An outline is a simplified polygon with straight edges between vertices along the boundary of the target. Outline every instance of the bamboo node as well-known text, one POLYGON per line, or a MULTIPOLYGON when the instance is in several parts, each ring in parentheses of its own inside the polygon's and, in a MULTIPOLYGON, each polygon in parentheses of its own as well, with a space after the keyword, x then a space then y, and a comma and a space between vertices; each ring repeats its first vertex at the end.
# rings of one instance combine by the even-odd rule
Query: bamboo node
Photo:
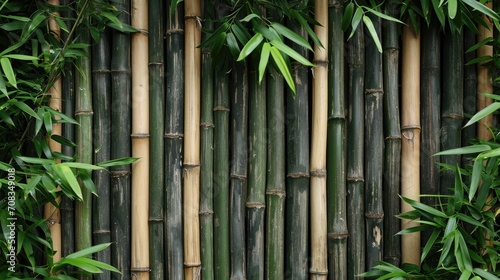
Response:
POLYGON ((328 60, 314 60, 313 63, 316 67, 319 66, 324 67, 328 67, 329 63, 328 60))
POLYGON ((149 218, 149 222, 162 222, 165 220, 162 218, 149 218))
POLYGON ((182 29, 169 29, 171 30, 167 30, 166 33, 169 34, 184 33, 184 30, 182 29))
POLYGON ((137 267, 135 268, 131 268, 131 272, 149 272, 150 270, 150 268, 148 267, 137 267))
POLYGON ((248 202, 244 205, 246 205, 246 208, 265 208, 265 204, 260 202, 248 202))
POLYGON ((95 69, 91 72, 96 73, 109 73, 112 71, 108 69, 103 68, 105 69, 95 69))
POLYGON ((184 262, 184 267, 199 267, 201 266, 201 262, 184 262))
POLYGON ((310 269, 310 274, 315 275, 328 275, 328 271, 326 270, 327 271, 323 270, 318 270, 310 269))
POLYGON ((367 218, 376 219, 383 219, 384 215, 384 213, 365 213, 365 217, 367 218))
POLYGON ((328 239, 347 239, 349 235, 347 232, 342 232, 344 233, 330 233, 326 236, 328 236, 328 239))
POLYGON ((315 170, 310 172, 311 176, 312 177, 325 178, 327 174, 327 171, 324 169, 320 169, 322 170, 315 170))
POLYGON ((211 122, 201 122, 200 125, 201 127, 206 128, 212 128, 216 126, 211 122))
POLYGON ((464 118, 463 114, 449 113, 448 114, 444 114, 443 113, 442 118, 459 119, 463 119, 464 118))
POLYGON ((110 230, 100 229, 102 230, 97 230, 93 231, 93 234, 107 234, 111 232, 110 230))
POLYGON ((183 163, 183 168, 184 170, 188 170, 198 168, 200 167, 200 164, 198 163, 183 163))
POLYGON ((346 178, 347 182, 364 182, 364 178, 362 177, 348 177, 346 178))
POLYGON ((201 211, 200 210, 199 215, 204 216, 209 216, 214 214, 214 211, 208 210, 206 211, 201 211))
POLYGON ((295 179, 306 178, 310 178, 309 173, 301 172, 296 172, 294 173, 289 173, 287 176, 287 178, 295 179))
POLYGON ((131 138, 148 138, 150 137, 149 133, 133 133, 132 135, 131 133, 131 138))
POLYGON ((177 133, 165 133, 164 136, 164 138, 171 139, 181 139, 183 138, 183 134, 177 133))
POLYGON ((244 175, 231 174, 230 177, 233 179, 241 180, 242 181, 246 181, 247 177, 244 175))
POLYGON ((392 136, 389 136, 385 137, 385 140, 401 140, 401 136, 399 135, 396 136, 396 135, 392 136))
POLYGON ((213 110, 214 111, 230 111, 230 109, 228 107, 224 106, 215 106, 213 110))
POLYGON ((365 89, 365 94, 370 94, 375 95, 377 94, 382 95, 383 93, 383 89, 381 88, 374 88, 370 89, 365 89))
POLYGON ((285 190, 277 189, 272 189, 270 190, 266 190, 266 194, 272 195, 276 195, 280 197, 282 197, 286 196, 286 192, 285 190))
POLYGON ((93 111, 91 110, 79 110, 74 112, 75 116, 78 115, 93 115, 93 111))
POLYGON ((111 176, 114 177, 121 177, 128 176, 131 172, 127 170, 114 170, 116 171, 111 171, 111 176))

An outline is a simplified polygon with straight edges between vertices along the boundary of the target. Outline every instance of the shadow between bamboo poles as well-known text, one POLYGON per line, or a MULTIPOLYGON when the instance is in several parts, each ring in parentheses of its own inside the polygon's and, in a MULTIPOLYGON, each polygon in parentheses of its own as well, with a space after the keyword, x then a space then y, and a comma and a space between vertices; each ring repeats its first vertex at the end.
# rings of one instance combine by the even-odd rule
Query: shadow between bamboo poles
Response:
MULTIPOLYGON (((59 205, 54 205, 51 203, 44 204, 44 218, 48 220, 46 222, 50 230, 50 234, 52 239, 52 248, 54 252, 53 261, 56 262, 60 260, 62 255, 62 242, 61 219, 61 215, 59 205)), ((49 106, 56 111, 62 111, 62 79, 60 76, 50 88, 48 94, 50 95, 49 106)), ((49 28, 54 37, 59 40, 61 34, 59 25, 55 21, 52 15, 49 19, 49 28)), ((51 152, 56 152, 60 153, 62 149, 61 144, 55 141, 50 138, 51 135, 48 135, 48 142, 51 152)), ((62 135, 62 123, 52 123, 52 135, 62 135)), ((49 5, 59 6, 59 0, 48 0, 49 5)), ((61 197, 58 197, 54 200, 59 204, 61 201, 61 197)), ((54 12, 54 15, 59 16, 60 12, 54 12)))
MULTIPOLYGON (((110 110, 111 92, 110 59, 110 46, 111 46, 109 29, 105 29, 101 34, 99 42, 92 47, 93 98, 94 112, 94 130, 95 134, 93 140, 94 162, 97 163, 110 160, 110 146, 111 140, 110 136, 111 116, 110 110)), ((106 170, 95 170, 93 173, 94 183, 97 190, 97 197, 93 197, 93 236, 94 244, 111 243, 110 216, 110 173, 106 170)), ((109 264, 111 263, 111 248, 108 247, 103 251, 96 253, 96 260, 109 264)), ((111 278, 110 272, 106 270, 103 273, 95 275, 95 279, 101 279, 106 280, 111 278)))
POLYGON ((184 273, 183 232, 182 197, 182 168, 184 113, 183 105, 184 103, 184 75, 179 73, 183 73, 184 57, 184 19, 183 21, 184 10, 183 3, 178 4, 174 14, 169 12, 170 2, 168 0, 165 6, 167 16, 166 25, 166 73, 166 77, 165 138, 165 213, 166 217, 164 230, 166 243, 166 254, 165 252, 168 279, 183 279, 184 273))
POLYGON ((160 0, 149 0, 148 14, 149 18, 148 24, 149 52, 149 86, 150 90, 149 95, 150 100, 149 104, 150 142, 150 151, 149 156, 150 162, 149 185, 150 183, 149 202, 149 239, 150 279, 163 279, 166 274, 165 268, 164 247, 164 167, 164 120, 165 112, 164 108, 165 104, 164 55, 164 37, 165 33, 164 8, 164 1, 160 0))
POLYGON ((184 71, 185 91, 184 116, 185 120, 184 124, 184 155, 183 159, 184 193, 184 246, 185 260, 184 262, 186 279, 199 279, 201 271, 200 246, 199 216, 200 162, 200 113, 201 51, 198 47, 201 42, 201 1, 197 0, 186 0, 184 5, 185 9, 185 66, 184 71))
POLYGON ((230 229, 231 267, 231 279, 246 279, 245 242, 245 210, 247 189, 248 149, 248 75, 246 65, 239 63, 234 63, 232 73, 231 115, 231 121, 230 126, 231 130, 230 191, 230 212, 229 219, 230 229))
MULTIPOLYGON (((201 261, 202 265, 201 270, 201 278, 207 280, 213 280, 214 279, 214 194, 214 120, 213 116, 214 96, 214 77, 213 62, 210 53, 210 48, 206 47, 202 48, 201 61, 202 59, 201 79, 201 100, 200 133, 201 150, 200 159, 200 210, 199 214, 200 224, 200 245, 201 261)), ((209 30, 213 29, 213 24, 212 20, 203 20, 203 27, 209 30)), ((204 15, 208 14, 210 6, 206 4, 204 8, 204 15)), ((207 33, 202 33, 202 42, 208 37, 207 33)))
POLYGON ((147 1, 132 1, 131 25, 139 31, 131 34, 132 90, 132 129, 131 134, 132 156, 139 159, 132 164, 131 189, 131 270, 132 278, 137 279, 149 279, 149 233, 148 229, 149 205, 149 92, 148 52, 148 5, 147 1))
MULTIPOLYGON (((399 196, 400 192, 401 168, 401 138, 399 100, 399 45, 398 24, 394 22, 389 22, 383 29, 383 52, 384 92, 384 134, 385 138, 384 173, 383 199, 384 203, 384 232, 383 239, 385 244, 383 255, 385 261, 399 267, 401 260, 401 237, 397 234, 400 230, 400 221, 397 217, 400 212, 400 200, 399 196)), ((397 18, 399 17, 398 6, 387 4, 385 13, 397 18)))
MULTIPOLYGON (((111 118, 112 122, 111 129, 111 158, 131 157, 131 143, 130 139, 131 131, 131 80, 130 57, 130 35, 113 29, 112 34, 111 69, 111 96, 112 100, 111 107, 111 118)), ((130 217, 131 213, 130 202, 131 191, 130 182, 130 165, 124 165, 110 168, 111 172, 111 242, 112 240, 111 250, 113 258, 111 264, 123 273, 122 274, 112 273, 112 279, 130 279, 130 250, 131 246, 130 231, 130 217)), ((110 2, 118 9, 119 13, 118 17, 122 23, 130 24, 130 4, 128 0, 110 2)))
POLYGON ((346 209, 346 130, 344 79, 344 35, 341 22, 344 9, 342 1, 329 1, 329 43, 330 47, 329 51, 328 100, 328 106, 327 165, 327 196, 328 204, 327 208, 328 252, 328 263, 329 279, 347 279, 347 241, 348 235, 346 209))
POLYGON ((266 279, 285 279, 284 273, 285 263, 284 247, 285 237, 285 198, 286 193, 285 182, 285 130, 284 79, 277 70, 273 69, 268 75, 266 79, 267 87, 267 126, 268 130, 267 159, 266 205, 266 243, 265 247, 266 253, 266 279))
MULTIPOLYGON (((433 155, 440 151, 441 107, 441 37, 440 25, 436 24, 431 24, 430 26, 422 29, 422 33, 421 84, 421 144, 420 163, 421 193, 434 195, 440 193, 440 180, 439 167, 440 157, 433 155)), ((422 197, 421 199, 424 204, 435 207, 438 204, 435 197, 422 197)), ((422 244, 426 244, 431 232, 430 230, 421 232, 422 244)))
MULTIPOLYGON (((308 271, 309 243, 309 152, 310 145, 309 140, 309 71, 308 67, 298 63, 294 63, 292 68, 294 81, 296 86, 295 98, 290 89, 287 88, 286 97, 286 161, 286 181, 287 191, 285 208, 285 279, 307 279, 308 271)), ((308 58, 308 50, 296 44, 292 44, 293 48, 303 56, 308 58)), ((304 28, 296 29, 293 30, 305 38, 308 36, 304 28)))
MULTIPOLYGON (((401 178, 401 195, 414 200, 419 201, 420 191, 419 165, 420 157, 420 34, 416 33, 411 24, 403 26, 402 45, 402 110, 401 125, 402 137, 401 178)), ((420 232, 402 235, 402 263, 407 263, 420 264, 420 232)), ((419 225, 416 221, 401 220, 401 228, 404 229, 419 225)), ((402 203, 401 208, 401 212, 407 212, 413 209, 408 203, 402 203)))
MULTIPOLYGON (((384 214, 383 210, 382 189, 384 140, 383 133, 383 86, 382 63, 382 55, 378 50, 372 40, 365 41, 365 57, 369 58, 370 62, 365 64, 365 148, 366 146, 364 163, 365 173, 365 208, 366 230, 366 270, 368 271, 382 260, 383 246, 383 222, 384 214)), ((370 16, 379 38, 381 37, 381 21, 380 17, 370 16)))
POLYGON ((311 267, 310 269, 311 279, 326 279, 328 273, 327 254, 327 214, 326 191, 326 157, 327 135, 328 107, 328 16, 328 0, 319 0, 315 2, 315 19, 320 24, 315 26, 315 32, 323 47, 315 45, 314 50, 314 62, 316 66, 314 67, 312 99, 311 161, 310 163, 311 181, 311 267))
POLYGON ((246 238, 247 244, 246 250, 247 262, 247 277, 250 279, 264 279, 265 257, 265 214, 266 206, 265 202, 266 180, 267 133, 266 120, 266 81, 265 77, 259 84, 258 71, 258 56, 252 56, 251 61, 248 66, 248 86, 249 94, 248 109, 249 113, 248 138, 248 178, 247 199, 245 204, 246 208, 247 234, 246 238))
POLYGON ((347 157, 347 172, 346 176, 347 188, 347 220, 349 237, 347 241, 348 251, 348 279, 353 279, 358 275, 365 271, 365 247, 366 242, 365 235, 365 219, 364 215, 365 211, 364 196, 364 125, 364 79, 365 65, 364 42, 363 25, 362 22, 354 34, 349 43, 349 108, 347 157))

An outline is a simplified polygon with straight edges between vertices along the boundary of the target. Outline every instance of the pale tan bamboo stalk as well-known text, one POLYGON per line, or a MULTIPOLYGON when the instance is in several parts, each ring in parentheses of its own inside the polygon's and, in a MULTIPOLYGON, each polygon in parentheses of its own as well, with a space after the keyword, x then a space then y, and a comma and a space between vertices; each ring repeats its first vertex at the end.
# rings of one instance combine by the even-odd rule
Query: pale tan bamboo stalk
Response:
POLYGON ((185 79, 184 132, 184 161, 183 165, 184 187, 184 207, 183 211, 184 219, 184 253, 185 275, 185 280, 200 279, 201 268, 200 243, 199 214, 200 164, 200 94, 201 72, 201 51, 199 47, 201 40, 201 0, 186 0, 184 5, 185 9, 185 67, 184 71, 185 79))
MULTIPOLYGON (((419 162, 420 158, 420 35, 414 31, 411 22, 403 27, 402 60, 402 117, 401 121, 402 137, 401 180, 401 195, 417 201, 420 201, 420 166, 419 162)), ((420 264, 420 232, 415 233, 402 235, 402 263, 407 263, 420 264)), ((414 221, 402 220, 401 224, 402 230, 419 224, 414 221)), ((402 203, 400 211, 405 212, 413 210, 409 204, 402 203)))
POLYGON ((131 237, 131 271, 133 279, 149 279, 149 233, 148 229, 149 207, 149 106, 148 43, 148 5, 147 1, 134 0, 132 3, 131 23, 139 32, 133 33, 131 39, 132 57, 132 128, 131 132, 132 156, 140 159, 132 164, 131 187, 131 214, 132 218, 131 237))
MULTIPOLYGON (((485 63, 479 63, 477 66, 477 111, 479 111, 492 103, 492 99, 484 96, 484 93, 493 94, 493 85, 490 70, 485 63)), ((488 128, 493 125, 493 114, 490 114, 479 121, 477 127, 477 135, 479 139, 488 140, 492 138, 492 136, 488 128)), ((493 37, 493 24, 492 19, 483 14, 483 20, 488 24, 488 28, 478 23, 478 30, 477 41, 479 42, 487 38, 493 37)), ((477 57, 488 56, 493 56, 493 46, 489 45, 484 45, 477 49, 477 57)), ((492 8, 492 2, 486 3, 489 8, 492 8)))
POLYGON ((315 19, 320 24, 315 26, 315 32, 323 46, 314 46, 314 63, 315 63, 313 79, 312 115, 311 156, 310 167, 311 177, 310 181, 311 209, 311 270, 310 268, 311 279, 327 279, 328 270, 327 253, 327 214, 326 191, 326 171, 327 133, 328 89, 328 0, 317 0, 315 3, 315 19))
MULTIPOLYGON (((56 252, 53 257, 53 261, 56 262, 61 259, 62 245, 61 236, 62 238, 61 225, 61 217, 59 208, 55 206, 51 203, 47 203, 44 208, 44 218, 46 218, 51 234, 53 250, 56 252)), ((62 112, 62 98, 61 94, 62 88, 62 81, 60 76, 51 87, 48 93, 51 97, 49 101, 49 106, 56 111, 62 112)), ((49 20, 49 28, 54 35, 58 40, 60 37, 60 28, 52 17, 49 20)), ((48 140, 49 146, 51 151, 61 153, 62 148, 61 144, 49 138, 48 140)), ((62 124, 58 123, 52 123, 52 135, 62 135, 62 124)), ((48 3, 52 5, 58 5, 60 4, 59 0, 48 0, 48 3)), ((59 205, 60 201, 60 196, 55 200, 59 205)), ((59 16, 59 12, 55 12, 55 16, 59 16)))

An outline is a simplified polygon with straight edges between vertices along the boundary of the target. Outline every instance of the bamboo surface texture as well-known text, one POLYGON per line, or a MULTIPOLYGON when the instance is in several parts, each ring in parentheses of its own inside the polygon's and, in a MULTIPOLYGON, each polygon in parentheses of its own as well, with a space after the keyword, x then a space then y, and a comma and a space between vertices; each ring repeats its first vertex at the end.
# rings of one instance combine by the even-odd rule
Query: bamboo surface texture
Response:
MULTIPOLYGON (((476 57, 476 53, 472 52, 465 53, 464 60, 465 65, 464 68, 464 98, 463 102, 464 118, 464 122, 467 122, 477 111, 478 90, 477 85, 477 69, 478 65, 474 64, 467 65, 467 63, 476 57)), ((476 138, 477 132, 477 123, 462 128, 462 146, 470 145, 470 141, 476 138)), ((470 30, 464 30, 464 50, 467 50, 476 44, 476 35, 474 31, 470 30)), ((470 164, 473 157, 473 155, 463 155, 462 160, 470 164)))

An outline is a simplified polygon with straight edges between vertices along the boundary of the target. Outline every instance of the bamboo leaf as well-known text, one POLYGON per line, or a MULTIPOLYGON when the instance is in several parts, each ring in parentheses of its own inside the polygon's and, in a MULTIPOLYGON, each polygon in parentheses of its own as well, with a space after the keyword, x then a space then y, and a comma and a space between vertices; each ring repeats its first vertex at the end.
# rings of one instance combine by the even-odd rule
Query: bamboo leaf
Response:
POLYGON ((66 24, 60 17, 56 15, 53 15, 52 14, 53 18, 61 30, 62 30, 69 33, 69 30, 66 24))
POLYGON ((368 7, 365 7, 365 9, 377 16, 383 19, 390 21, 396 22, 401 24, 405 24, 403 22, 398 19, 382 13, 368 7))
POLYGON ((268 63, 270 54, 271 46, 268 42, 264 43, 262 49, 259 64, 259 70, 258 68, 259 74, 259 83, 261 83, 268 63))
POLYGON ((226 43, 227 41, 228 48, 233 57, 238 57, 238 56, 240 53, 240 49, 238 44, 236 38, 233 33, 228 33, 226 37, 226 43))
POLYGON ((201 48, 210 46, 214 46, 217 42, 221 41, 221 35, 224 34, 222 41, 223 43, 225 40, 226 35, 225 37, 226 32, 229 27, 229 23, 225 22, 215 30, 213 34, 202 43, 199 47, 201 48))
POLYGON ((72 258, 68 259, 66 258, 61 260, 60 264, 68 264, 74 266, 83 270, 94 274, 98 273, 102 273, 102 270, 90 264, 89 264, 83 260, 85 258, 72 258))
POLYGON ((264 38, 262 34, 258 33, 256 33, 248 42, 243 48, 240 53, 237 59, 237 61, 240 61, 244 59, 258 47, 263 40, 264 38))
POLYGON ((468 280, 470 277, 472 273, 471 271, 465 270, 466 271, 462 271, 460 278, 457 280, 468 280))
POLYGON ((16 101, 15 100, 14 105, 23 111, 36 119, 41 121, 42 120, 35 112, 35 111, 31 108, 25 103, 21 101, 16 101))
POLYGON ((494 102, 478 112, 470 119, 464 127, 466 127, 477 122, 478 121, 500 109, 500 102, 494 102))
POLYGON ((448 14, 451 19, 454 19, 456 15, 458 6, 457 0, 448 0, 448 14))
POLYGON ((6 58, 10 58, 12 59, 28 61, 37 60, 38 58, 34 56, 18 54, 7 54, 2 57, 6 58))
POLYGON ((3 72, 5 75, 8 81, 13 87, 17 88, 17 81, 11 64, 9 59, 5 57, 0 58, 0 62, 3 72))
POLYGON ((277 48, 282 52, 286 54, 294 59, 298 62, 304 65, 308 66, 313 67, 314 65, 301 55, 297 52, 282 42, 274 40, 270 42, 273 46, 277 48))
POLYGON ((492 37, 488 37, 478 42, 472 46, 466 51, 467 53, 472 52, 485 45, 494 42, 494 39, 492 37))
POLYGON ((486 151, 491 150, 491 146, 484 144, 480 144, 482 145, 473 145, 459 148, 451 149, 444 151, 439 152, 432 156, 449 155, 460 155, 467 154, 480 153, 486 151))
POLYGON ((4 111, 0 111, 0 119, 1 119, 6 123, 14 127, 15 127, 15 125, 11 117, 4 111))
POLYGON ((432 0, 431 2, 432 2, 435 13, 438 19, 441 24, 441 25, 444 29, 445 23, 446 21, 444 12, 443 10, 437 2, 437 1, 432 0))
POLYGON ((54 170, 57 175, 68 185, 75 194, 79 200, 83 200, 82 192, 74 173, 73 172, 70 167, 67 166, 62 164, 55 164, 54 166, 54 170))
POLYGON ((473 267, 472 266, 472 262, 469 253, 468 247, 460 231, 456 231, 454 236, 457 236, 458 242, 459 251, 459 255, 461 255, 465 269, 465 270, 472 271, 473 267))
POLYGON ((500 155, 500 148, 497 148, 485 153, 479 154, 476 160, 486 159, 489 158, 496 157, 500 155))
POLYGON ((53 134, 49 137, 51 137, 51 139, 63 145, 71 147, 76 147, 76 144, 70 140, 66 138, 56 134, 53 134))
POLYGON ((62 259, 74 259, 82 257, 88 256, 101 251, 105 249, 111 245, 111 243, 106 243, 97 245, 87 248, 83 249, 79 251, 68 255, 64 258, 62 259))
POLYGON ((414 208, 418 210, 420 210, 429 214, 433 216, 441 217, 444 218, 448 218, 448 216, 444 213, 430 206, 424 204, 420 202, 404 197, 402 197, 403 200, 414 208))
POLYGON ((482 160, 475 160, 471 176, 471 181, 469 190, 469 194, 468 199, 469 197, 469 202, 472 202, 473 197, 474 198, 480 182, 482 169, 483 165, 482 160))
POLYGON ((126 165, 130 164, 138 160, 138 158, 135 158, 130 157, 126 158, 119 158, 111 160, 98 163, 97 166, 104 167, 110 167, 126 165))
POLYGON ((18 156, 16 158, 26 163, 44 165, 50 165, 54 164, 54 160, 49 159, 45 159, 32 157, 18 156))
POLYGON ((352 30, 348 38, 348 40, 353 36, 356 31, 356 30, 364 15, 362 8, 358 7, 352 19, 351 25, 352 29, 352 30))
POLYGON ((496 21, 498 21, 500 20, 500 16, 495 12, 488 7, 483 4, 479 1, 473 0, 463 0, 464 3, 484 14, 493 19, 496 21))
POLYGON ((255 18, 261 19, 262 18, 258 15, 253 13, 246 16, 246 17, 240 20, 240 22, 251 22, 249 21, 255 18))
POLYGON ((293 42, 303 47, 312 51, 313 50, 308 41, 298 34, 294 32, 285 26, 279 23, 275 22, 271 23, 271 27, 275 29, 278 33, 287 38, 293 42))
POLYGON ((49 135, 53 134, 52 133, 52 116, 49 111, 45 111, 43 115, 43 120, 45 127, 46 130, 49 135))
POLYGON ((252 37, 251 36, 245 28, 245 27, 240 24, 242 23, 237 22, 236 23, 231 25, 231 28, 232 32, 241 44, 243 45, 247 44, 248 40, 252 37))
POLYGON ((67 123, 76 124, 74 125, 79 125, 79 123, 77 121, 70 117, 65 114, 62 113, 49 107, 45 107, 47 106, 41 108, 48 111, 52 113, 54 115, 59 117, 60 119, 61 120, 57 121, 58 123, 63 121, 67 123))
POLYGON ((121 21, 114 15, 110 13, 106 12, 101 12, 102 17, 103 16, 112 22, 112 23, 121 28, 123 28, 123 25, 121 21))
POLYGON ((9 96, 6 85, 5 80, 3 78, 3 70, 2 72, 0 68, 0 90, 8 99, 9 97, 9 96))
POLYGON ((323 47, 322 43, 319 39, 316 34, 309 25, 307 21, 301 14, 297 12, 292 10, 291 12, 294 16, 299 22, 301 27, 304 27, 306 31, 316 45, 320 47, 323 47))
POLYGON ((92 164, 77 162, 66 162, 60 164, 63 165, 67 166, 71 168, 75 168, 89 170, 101 170, 105 169, 105 168, 101 166, 97 166, 92 164))
POLYGON ((379 52, 382 53, 382 47, 377 33, 370 18, 367 16, 363 16, 363 21, 365 25, 368 29, 371 35, 371 36, 375 43, 379 52))
POLYGON ((426 245, 425 246, 422 250, 421 261, 422 264, 431 250, 438 237, 440 233, 440 230, 436 229, 435 229, 427 241, 426 245))
POLYGON ((487 280, 498 280, 499 278, 489 272, 484 270, 480 268, 474 268, 473 271, 473 273, 487 280))
POLYGON ((79 171, 79 175, 82 182, 87 189, 92 193, 97 196, 97 190, 95 185, 90 174, 90 172, 85 169, 80 169, 79 171))
POLYGON ((342 30, 345 31, 346 31, 352 18, 354 11, 354 4, 355 3, 351 2, 346 6, 342 19, 342 30))
POLYGON ((294 94, 295 92, 295 86, 292 75, 291 76, 290 70, 287 65, 281 53, 277 48, 273 46, 270 51, 274 61, 276 64, 279 70, 282 74, 285 80, 292 91, 294 94))

